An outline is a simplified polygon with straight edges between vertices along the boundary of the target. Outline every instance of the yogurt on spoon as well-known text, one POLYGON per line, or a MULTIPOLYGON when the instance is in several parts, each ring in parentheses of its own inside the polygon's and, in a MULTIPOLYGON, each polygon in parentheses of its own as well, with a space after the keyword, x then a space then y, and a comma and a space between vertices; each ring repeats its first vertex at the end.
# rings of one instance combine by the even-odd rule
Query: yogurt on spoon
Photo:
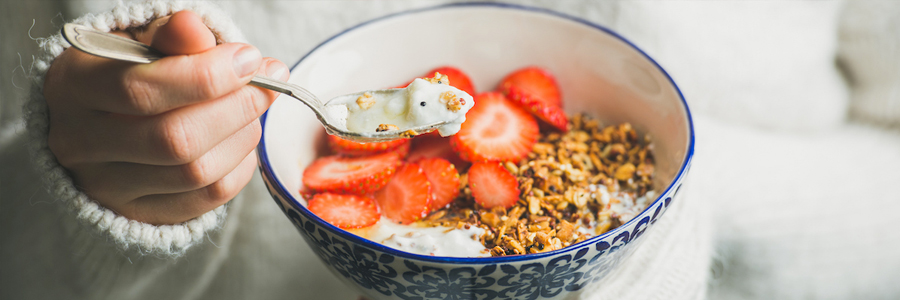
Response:
POLYGON ((361 132, 376 132, 394 130, 404 131, 403 135, 409 137, 424 133, 408 130, 415 127, 443 122, 437 129, 441 136, 449 136, 457 133, 465 119, 465 115, 474 105, 473 97, 465 92, 449 84, 449 77, 436 72, 433 78, 417 78, 405 88, 400 88, 369 91, 341 96, 332 99, 326 105, 334 115, 340 115, 348 131, 361 132))

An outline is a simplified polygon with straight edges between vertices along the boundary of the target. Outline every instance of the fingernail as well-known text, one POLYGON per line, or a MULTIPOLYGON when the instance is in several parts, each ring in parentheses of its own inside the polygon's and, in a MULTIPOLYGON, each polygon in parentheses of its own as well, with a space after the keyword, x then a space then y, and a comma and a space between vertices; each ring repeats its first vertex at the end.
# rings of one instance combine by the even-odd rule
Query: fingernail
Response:
POLYGON ((260 52, 256 48, 247 46, 236 52, 233 61, 233 66, 236 74, 240 77, 248 76, 258 69, 262 59, 260 52))
POLYGON ((266 69, 268 77, 284 81, 288 79, 288 70, 284 64, 277 62, 273 61, 268 64, 266 69))

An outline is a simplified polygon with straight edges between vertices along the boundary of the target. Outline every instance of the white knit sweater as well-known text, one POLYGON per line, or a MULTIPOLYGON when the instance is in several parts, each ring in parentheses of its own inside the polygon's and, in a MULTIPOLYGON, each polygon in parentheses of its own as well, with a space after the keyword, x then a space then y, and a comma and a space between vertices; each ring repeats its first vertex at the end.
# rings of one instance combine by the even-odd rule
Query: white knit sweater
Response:
MULTIPOLYGON (((531 0, 523 4, 542 6, 612 27, 656 58, 682 88, 696 116, 698 135, 697 157, 681 201, 651 231, 640 248, 606 285, 589 287, 585 299, 704 299, 711 282, 713 299, 890 298, 900 294, 889 278, 897 278, 900 261, 890 250, 900 246, 900 235, 888 229, 892 211, 900 208, 887 194, 871 192, 893 180, 882 168, 900 170, 900 136, 881 129, 846 125, 848 105, 858 118, 883 123, 899 122, 896 73, 866 57, 875 52, 887 62, 900 62, 896 51, 883 50, 900 38, 890 35, 891 11, 899 6, 884 2, 886 8, 872 9, 870 1, 845 5, 839 1, 707 3, 551 1, 531 0), (817 213, 826 213, 830 221, 841 217, 844 200, 852 197, 858 206, 882 208, 851 213, 857 226, 843 222, 818 222, 817 213), (842 248, 829 246, 831 233, 849 236, 865 233, 851 253, 867 258, 860 262, 850 259, 842 248), (832 60, 839 55, 855 78, 849 92, 832 60), (880 164, 858 164, 848 158, 860 155, 849 143, 867 146, 866 155, 880 164), (816 168, 828 164, 862 179, 841 181, 827 175, 835 170, 816 168), (772 177, 772 170, 792 170, 779 177, 772 177), (828 181, 828 191, 816 186, 828 181), (782 214, 774 214, 770 207, 779 207, 782 214), (712 256, 713 241, 719 253, 712 256), (867 10, 869 18, 857 17, 867 10)), ((32 92, 26 107, 27 130, 0 130, 17 132, 0 140, 3 173, 0 203, 0 299, 354 299, 356 294, 328 272, 271 200, 258 176, 226 207, 221 207, 187 223, 160 227, 129 220, 100 206, 78 191, 46 147, 47 113, 40 89, 44 72, 66 45, 58 36, 39 41, 44 51, 34 63, 32 92), (38 178, 48 179, 49 192, 44 192, 38 178), (34 172, 26 160, 33 155, 38 167, 34 172)), ((75 20, 102 30, 127 28, 182 9, 194 9, 223 41, 242 41, 242 34, 265 54, 290 64, 322 40, 353 24, 392 12, 442 3, 438 1, 221 1, 222 11, 206 3, 161 1, 120 4, 110 12, 111 3, 72 0, 68 14, 98 13, 75 20)))

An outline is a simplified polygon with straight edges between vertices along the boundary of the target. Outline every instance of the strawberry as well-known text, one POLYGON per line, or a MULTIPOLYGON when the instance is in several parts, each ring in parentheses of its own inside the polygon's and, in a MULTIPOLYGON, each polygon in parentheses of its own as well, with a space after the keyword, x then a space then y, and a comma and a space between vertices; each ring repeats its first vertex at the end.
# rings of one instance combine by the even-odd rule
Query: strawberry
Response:
POLYGON ((396 152, 401 153, 401 156, 405 156, 409 149, 410 139, 401 139, 383 142, 361 143, 345 139, 332 135, 328 135, 328 143, 330 148, 336 153, 337 153, 349 156, 361 156, 386 152, 396 152))
POLYGON ((362 195, 375 191, 383 187, 399 165, 401 158, 399 154, 390 152, 360 157, 346 157, 337 155, 322 157, 312 162, 303 172, 303 182, 305 187, 316 192, 325 192, 346 193, 362 195))
POLYGON ((374 194, 374 198, 380 207, 385 217, 402 224, 408 224, 420 219, 427 215, 432 201, 432 195, 429 181, 422 169, 416 163, 407 163, 398 168, 396 173, 384 188, 378 191, 374 194))
POLYGON ((374 200, 368 197, 352 195, 347 195, 327 193, 321 193, 314 196, 308 202, 307 208, 317 216, 338 227, 345 229, 350 229, 368 227, 374 225, 380 218, 380 214, 374 200))
POLYGON ((518 201, 520 193, 516 177, 498 163, 491 162, 485 163, 474 163, 470 168, 468 172, 468 184, 474 198, 475 202, 486 208, 500 207, 507 208, 512 207, 518 201))
POLYGON ((506 76, 501 82, 498 89, 508 98, 519 104, 545 122, 564 132, 567 131, 567 125, 568 121, 565 113, 561 107, 562 103, 558 86, 553 76, 547 71, 538 67, 527 67, 515 71, 506 76))
POLYGON ((430 210, 434 211, 445 207, 453 201, 459 193, 459 174, 455 166, 445 159, 437 158, 425 158, 418 161, 418 164, 425 174, 431 186, 433 200, 430 206, 430 210))
POLYGON ((519 97, 529 97, 546 103, 550 105, 560 107, 562 106, 560 92, 554 76, 548 71, 539 67, 531 66, 514 71, 506 76, 501 82, 499 86, 499 90, 509 97, 512 92, 519 97))
POLYGON ((463 159, 471 162, 488 161, 512 161, 519 160, 530 152, 538 137, 539 129, 536 121, 533 116, 504 97, 501 93, 492 92, 480 94, 475 97, 476 104, 466 115, 467 120, 462 125, 458 133, 450 138, 450 143, 453 148, 463 159))
MULTIPOLYGON (((434 76, 435 72, 437 72, 443 75, 447 75, 449 80, 449 85, 453 86, 471 95, 475 95, 475 90, 470 78, 463 72, 457 68, 449 66, 443 66, 430 71, 421 77, 430 78, 434 76)), ((394 88, 405 88, 413 81, 411 81, 394 88)))
POLYGON ((468 162, 461 159, 451 147, 449 142, 450 138, 435 136, 425 135, 423 136, 418 136, 412 140, 411 148, 406 160, 412 162, 417 162, 422 159, 427 158, 441 158, 446 160, 455 165, 457 170, 463 170, 468 167, 468 162))

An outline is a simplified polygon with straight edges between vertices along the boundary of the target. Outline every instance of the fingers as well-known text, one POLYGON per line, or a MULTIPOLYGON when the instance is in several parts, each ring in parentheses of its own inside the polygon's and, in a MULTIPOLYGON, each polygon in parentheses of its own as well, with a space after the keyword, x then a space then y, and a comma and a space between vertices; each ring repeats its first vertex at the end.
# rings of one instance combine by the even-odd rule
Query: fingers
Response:
POLYGON ((130 218, 143 222, 156 225, 165 224, 177 224, 197 217, 224 204, 237 195, 240 190, 251 180, 256 167, 256 154, 253 150, 233 171, 220 180, 206 187, 188 192, 175 194, 163 194, 144 196, 126 204, 117 212, 130 218))
POLYGON ((203 52, 216 46, 216 41, 215 37, 199 16, 192 12, 187 10, 174 13, 160 25, 156 26, 151 34, 152 38, 149 44, 152 48, 168 55, 173 55, 194 54, 203 52))
POLYGON ((287 66, 273 59, 263 59, 256 48, 245 44, 215 44, 215 37, 196 15, 190 12, 180 12, 155 21, 141 31, 115 32, 152 45, 159 50, 172 55, 148 64, 137 64, 96 57, 70 47, 55 59, 43 83, 50 116, 49 146, 58 160, 70 173, 78 186, 101 204, 130 218, 155 224, 179 223, 201 215, 225 203, 241 190, 251 178, 257 162, 253 150, 260 138, 261 129, 257 119, 274 101, 277 93, 246 85, 256 73, 263 72, 270 77, 288 79, 287 66))
POLYGON ((200 53, 209 49, 216 45, 216 38, 206 25, 203 23, 202 19, 193 12, 185 10, 177 12, 172 15, 163 17, 152 21, 145 26, 131 30, 135 40, 151 46, 153 48, 167 55, 179 55, 200 53))
MULTIPOLYGON (((45 91, 62 93, 59 98, 72 99, 88 109, 121 114, 145 116, 158 114, 169 110, 212 99, 216 99, 233 92, 245 86, 260 67, 262 63, 260 52, 253 46, 237 43, 219 45, 200 54, 169 56, 149 64, 138 64, 107 59, 87 54, 71 47, 58 57, 54 65, 67 65, 66 72, 60 72, 60 80, 47 81, 45 91)), ((57 95, 46 95, 51 98, 57 95)))
MULTIPOLYGON (((276 97, 275 92, 250 86, 246 86, 222 98, 177 109, 157 116, 147 117, 91 112, 70 112, 83 115, 74 117, 81 120, 77 126, 55 126, 51 123, 50 144, 52 149, 63 166, 69 166, 93 162, 108 162, 112 161, 169 166, 186 164, 195 160, 230 136, 256 119, 269 107, 276 97)), ((289 76, 286 65, 269 57, 262 71, 272 77, 279 76, 284 80, 289 76)), ((50 120, 64 122, 65 116, 56 116, 50 120)))
POLYGON ((183 165, 173 166, 164 166, 119 162, 84 164, 70 168, 73 172, 76 184, 94 199, 108 199, 112 201, 124 202, 144 196, 154 194, 168 194, 185 192, 202 188, 222 179, 225 175, 234 170, 247 154, 253 150, 258 142, 261 134, 261 128, 258 119, 231 136, 198 159, 183 165))

